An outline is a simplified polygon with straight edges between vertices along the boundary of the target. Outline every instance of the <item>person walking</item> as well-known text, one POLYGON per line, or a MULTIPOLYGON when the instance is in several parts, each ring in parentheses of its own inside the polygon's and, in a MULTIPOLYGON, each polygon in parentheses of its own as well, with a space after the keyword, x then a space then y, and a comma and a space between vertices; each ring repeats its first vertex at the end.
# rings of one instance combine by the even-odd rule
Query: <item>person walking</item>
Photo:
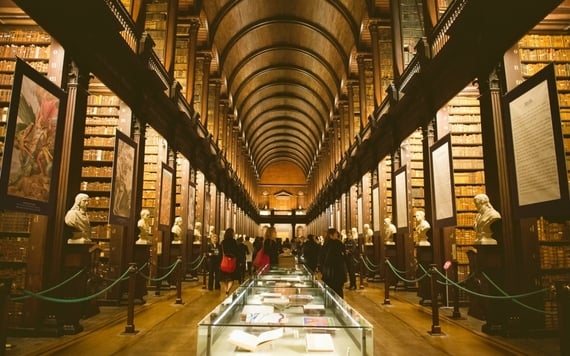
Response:
POLYGON ((319 255, 319 267, 318 267, 322 274, 322 280, 342 298, 344 297, 343 290, 344 283, 346 282, 347 278, 346 264, 344 263, 345 255, 345 249, 341 241, 339 232, 334 228, 329 228, 319 255))
POLYGON ((221 259, 221 246, 217 234, 212 234, 208 242, 207 253, 208 279, 208 290, 220 290, 220 268, 219 270, 221 259))
MULTIPOLYGON (((222 254, 227 255, 231 257, 238 258, 240 254, 238 244, 234 237, 234 232, 233 228, 229 228, 225 230, 223 239, 221 243, 221 250, 222 254)), ((224 286, 225 292, 227 296, 232 288, 234 280, 239 280, 239 268, 236 267, 233 272, 226 272, 220 271, 220 283, 224 286)), ((219 269, 219 263, 218 266, 219 269)))
POLYGON ((247 251, 246 258, 246 274, 249 276, 253 275, 252 274, 252 264, 254 252, 254 248, 252 243, 247 235, 244 235, 244 239, 243 243, 246 247, 248 252, 247 251))
POLYGON ((238 279, 240 284, 243 282, 246 274, 246 267, 247 255, 249 254, 248 247, 244 244, 244 240, 243 236, 239 235, 237 239, 238 252, 237 259, 237 265, 236 269, 238 270, 239 277, 238 279))
POLYGON ((277 241, 277 232, 275 227, 272 226, 267 228, 264 239, 263 244, 263 249, 265 253, 269 256, 269 262, 270 266, 278 266, 279 247, 277 241))
POLYGON ((348 274, 349 280, 349 290, 356 290, 356 263, 358 260, 358 245, 356 240, 350 231, 346 236, 346 240, 344 242, 345 262, 348 274))
POLYGON ((319 256, 321 245, 316 242, 314 234, 309 234, 306 241, 302 247, 302 254, 305 265, 312 273, 316 272, 319 256))

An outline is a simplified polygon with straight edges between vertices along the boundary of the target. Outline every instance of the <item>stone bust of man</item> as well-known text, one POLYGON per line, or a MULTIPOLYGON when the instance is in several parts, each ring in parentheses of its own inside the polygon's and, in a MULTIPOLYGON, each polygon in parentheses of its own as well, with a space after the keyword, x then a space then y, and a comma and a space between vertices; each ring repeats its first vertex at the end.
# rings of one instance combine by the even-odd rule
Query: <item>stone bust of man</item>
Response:
POLYGON ((181 238, 182 232, 182 225, 183 221, 181 217, 179 216, 175 218, 174 223, 171 229, 173 241, 172 243, 175 244, 181 244, 182 242, 181 238))
POLYGON ((196 222, 194 228, 194 239, 193 244, 201 244, 202 242, 202 231, 201 233, 202 227, 202 223, 200 222, 196 222))
POLYGON ((68 239, 68 243, 80 244, 81 243, 91 242, 91 227, 89 217, 87 212, 87 208, 89 201, 89 195, 82 193, 76 195, 74 204, 70 210, 66 214, 64 218, 66 225, 74 229, 72 237, 68 239))
POLYGON ((150 220, 150 211, 147 209, 142 209, 140 213, 140 218, 137 224, 139 231, 139 238, 136 242, 136 244, 143 245, 151 243, 152 236, 151 234, 152 228, 150 220))
POLYGON ((501 219, 500 213, 494 209, 490 202, 489 197, 485 194, 479 194, 474 197, 474 202, 478 212, 475 219, 474 229, 476 233, 476 237, 475 244, 497 245, 497 241, 493 237, 493 232, 491 228, 493 223, 501 219))
POLYGON ((390 217, 388 217, 384 219, 384 229, 385 245, 394 245, 395 243, 393 239, 394 235, 397 231, 396 227, 395 226, 392 222, 390 217))
POLYGON ((373 235, 374 233, 369 224, 364 224, 363 227, 363 235, 364 241, 366 245, 372 245, 373 243, 373 235))
POLYGON ((431 226, 427 220, 425 220, 425 212, 420 210, 415 213, 416 223, 415 231, 416 231, 418 238, 417 245, 422 246, 429 246, 431 245, 428 239, 427 233, 431 228, 431 226))

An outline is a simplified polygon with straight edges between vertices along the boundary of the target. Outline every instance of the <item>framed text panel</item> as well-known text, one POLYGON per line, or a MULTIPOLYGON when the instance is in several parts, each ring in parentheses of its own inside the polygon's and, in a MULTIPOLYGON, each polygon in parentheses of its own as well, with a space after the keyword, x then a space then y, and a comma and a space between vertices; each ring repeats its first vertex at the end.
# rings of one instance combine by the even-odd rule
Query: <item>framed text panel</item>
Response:
POLYGON ((514 201, 514 214, 518 217, 529 217, 552 214, 556 215, 564 211, 568 212, 569 200, 569 192, 565 162, 565 157, 555 76, 554 65, 550 64, 505 95, 503 99, 506 123, 505 128, 506 147, 509 175, 513 177, 511 188, 514 201))
POLYGON ((433 196, 435 215, 435 220, 440 227, 455 225, 456 221, 455 192, 454 186, 452 152, 450 134, 443 137, 430 147, 432 181, 433 187, 433 196))

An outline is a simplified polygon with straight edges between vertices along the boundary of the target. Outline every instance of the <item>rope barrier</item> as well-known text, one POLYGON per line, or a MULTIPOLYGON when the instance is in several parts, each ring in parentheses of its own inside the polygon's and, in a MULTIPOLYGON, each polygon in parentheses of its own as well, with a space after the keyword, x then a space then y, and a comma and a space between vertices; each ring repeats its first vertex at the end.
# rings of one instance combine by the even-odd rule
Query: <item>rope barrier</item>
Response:
MULTIPOLYGON (((519 301, 518 298, 522 298, 544 293, 550 290, 547 288, 525 293, 514 295, 509 295, 503 290, 483 272, 481 272, 484 277, 488 280, 490 284, 498 290, 498 291, 504 295, 502 296, 489 295, 476 292, 461 286, 460 284, 450 279, 443 273, 436 268, 434 268, 437 274, 444 279, 445 283, 439 282, 442 284, 446 284, 454 286, 460 290, 472 295, 484 298, 494 299, 501 300, 511 300, 515 303, 521 306, 533 311, 550 315, 556 315, 556 313, 550 312, 533 307, 525 304, 519 301)), ((428 273, 423 266, 419 264, 420 268, 426 273, 428 273)))
POLYGON ((380 264, 375 264, 367 257, 369 256, 365 256, 361 255, 361 258, 365 258, 366 259, 368 264, 372 266, 374 268, 379 268, 380 266, 380 264))
MULTIPOLYGON (((45 294, 57 289, 62 286, 66 284, 77 277, 85 271, 85 269, 83 269, 77 272, 77 273, 66 280, 54 286, 43 291, 38 292, 35 294, 41 295, 45 294)), ((11 298, 12 301, 17 301, 30 298, 32 296, 30 295, 26 295, 24 296, 11 298)), ((34 293, 28 290, 23 290, 23 293, 34 293)))
POLYGON ((482 271, 483 276, 501 293, 505 296, 512 298, 513 302, 529 310, 541 313, 552 315, 557 315, 557 313, 550 312, 532 307, 519 301, 517 298, 529 296, 541 293, 547 292, 550 290, 546 288, 532 292, 527 293, 516 296, 510 296, 495 283, 482 271))
POLYGON ((404 278, 400 275, 400 271, 396 270, 393 266, 388 259, 386 260, 389 267, 399 279, 407 283, 414 283, 419 281, 425 278, 429 275, 429 273, 425 273, 421 276, 417 278, 413 279, 408 279, 404 278))
POLYGON ((157 266, 157 269, 161 269, 165 270, 170 269, 176 266, 179 262, 177 259, 175 262, 168 266, 157 266))
MULTIPOLYGON (((203 254, 196 259, 200 259, 200 260, 196 265, 195 267, 190 267, 190 270, 197 270, 201 267, 204 260, 205 260, 205 256, 203 254)), ((194 263, 192 262, 187 266, 190 266, 194 263)))
POLYGON ((157 281, 161 281, 167 278, 176 268, 179 263, 181 263, 180 260, 176 260, 177 261, 172 264, 173 265, 168 266, 171 267, 170 271, 168 271, 165 275, 161 277, 153 278, 149 276, 139 272, 139 275, 146 279, 150 281, 156 282, 157 281))
POLYGON ((187 265, 191 266, 192 265, 197 261, 198 261, 197 265, 201 264, 201 263, 205 256, 203 255, 205 254, 199 254, 196 258, 195 260, 189 262, 187 265))
POLYGON ((391 269, 399 274, 401 274, 403 275, 408 273, 412 271, 410 270, 407 271, 399 270, 393 265, 391 263, 389 260, 390 259, 386 259, 391 269))
POLYGON ((124 280, 128 279, 127 274, 131 272, 131 267, 126 272, 113 283, 107 287, 100 291, 89 296, 81 297, 82 298, 64 299, 45 296, 41 294, 28 291, 23 292, 31 297, 35 297, 46 301, 62 303, 67 304, 77 303, 87 301, 93 299, 98 296, 102 294, 110 289, 120 282, 124 280))
POLYGON ((369 267, 368 264, 368 263, 362 255, 361 254, 360 259, 363 263, 363 264, 368 271, 373 272, 377 272, 381 269, 380 268, 374 269, 369 267))

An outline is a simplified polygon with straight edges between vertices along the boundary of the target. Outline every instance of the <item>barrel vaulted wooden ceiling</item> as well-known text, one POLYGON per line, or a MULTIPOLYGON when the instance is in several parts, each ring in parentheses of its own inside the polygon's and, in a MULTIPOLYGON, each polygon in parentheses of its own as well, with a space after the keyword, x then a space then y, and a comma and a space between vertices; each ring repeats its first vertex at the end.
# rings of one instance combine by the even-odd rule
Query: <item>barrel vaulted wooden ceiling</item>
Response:
POLYGON ((200 12, 201 24, 199 35, 199 46, 214 53, 214 58, 211 69, 222 81, 222 94, 230 100, 236 119, 239 123, 248 152, 259 176, 271 165, 286 162, 296 164, 308 179, 320 152, 325 134, 335 113, 336 103, 345 93, 345 84, 351 76, 356 76, 356 55, 361 50, 369 51, 370 37, 367 25, 369 8, 376 14, 384 14, 388 20, 389 8, 388 1, 342 0, 311 1, 303 0, 245 0, 241 1, 219 0, 198 1, 180 0, 179 4, 180 14, 200 12))
MULTIPOLYGON (((389 28, 392 15, 390 5, 395 0, 172 0, 178 3, 178 22, 199 18, 201 25, 198 35, 198 51, 214 54, 209 76, 222 82, 222 95, 229 99, 248 151, 259 176, 270 167, 281 163, 296 164, 308 179, 320 153, 339 99, 345 97, 347 80, 358 79, 356 58, 360 53, 369 54, 371 45, 368 24, 372 19, 389 28)), ((400 140, 419 125, 425 112, 429 112, 449 99, 480 72, 486 70, 519 38, 558 4, 563 3, 542 24, 544 30, 568 31, 569 0, 507 1, 476 0, 467 2, 460 26, 456 26, 447 47, 422 68, 421 85, 416 85, 390 109, 391 115, 375 118, 376 124, 370 135, 351 155, 369 163, 347 161, 332 181, 324 187, 314 187, 317 194, 315 213, 355 182, 400 140), (430 90, 429 101, 425 99, 420 90, 430 90), (516 19, 508 15, 518 10, 516 19)), ((139 82, 153 83, 144 62, 137 57, 118 34, 121 26, 104 5, 108 0, 77 1, 73 0, 36 1, 31 0, 0 0, 0 10, 8 14, 12 11, 13 1, 50 33, 73 55, 74 60, 88 68, 127 103, 137 109, 136 115, 141 116, 161 133, 168 133, 178 110, 167 97, 159 96, 139 82)), ((248 209, 250 199, 234 176, 228 176, 226 164, 210 164, 197 156, 198 167, 211 173, 209 179, 223 186, 248 209)), ((194 140, 179 148, 186 153, 199 152, 212 159, 209 141, 205 151, 194 143, 204 141, 193 130, 191 123, 184 123, 179 130, 194 140)), ((17 10, 9 20, 21 21, 17 10)), ((425 0, 414 0, 418 8, 425 0)))

